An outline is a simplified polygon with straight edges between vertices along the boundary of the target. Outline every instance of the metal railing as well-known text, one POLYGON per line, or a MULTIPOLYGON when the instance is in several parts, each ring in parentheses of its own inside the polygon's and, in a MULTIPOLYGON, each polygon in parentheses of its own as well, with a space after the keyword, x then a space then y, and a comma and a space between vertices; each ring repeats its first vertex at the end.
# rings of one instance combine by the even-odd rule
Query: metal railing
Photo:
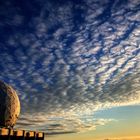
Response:
POLYGON ((0 140, 44 140, 44 133, 42 132, 30 131, 20 130, 16 130, 4 128, 0 128, 0 140))

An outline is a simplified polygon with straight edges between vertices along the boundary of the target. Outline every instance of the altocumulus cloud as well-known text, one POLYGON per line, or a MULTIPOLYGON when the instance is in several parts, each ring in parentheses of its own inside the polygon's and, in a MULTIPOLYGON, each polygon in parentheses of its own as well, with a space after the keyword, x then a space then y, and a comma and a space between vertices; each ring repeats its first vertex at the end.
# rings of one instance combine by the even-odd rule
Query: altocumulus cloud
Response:
POLYGON ((80 132, 94 129, 99 125, 103 125, 113 120, 98 119, 94 118, 94 112, 100 109, 116 106, 135 104, 140 104, 140 45, 139 39, 140 35, 140 0, 132 1, 128 0, 123 2, 120 0, 115 0, 111 1, 107 0, 100 1, 96 0, 84 0, 78 1, 70 0, 66 1, 62 0, 52 1, 38 0, 30 1, 26 0, 19 2, 15 0, 7 1, 0 1, 0 27, 1 31, 0 36, 0 79, 12 85, 17 89, 21 102, 22 110, 20 119, 18 122, 17 127, 29 128, 43 130, 50 134, 56 134, 80 132))

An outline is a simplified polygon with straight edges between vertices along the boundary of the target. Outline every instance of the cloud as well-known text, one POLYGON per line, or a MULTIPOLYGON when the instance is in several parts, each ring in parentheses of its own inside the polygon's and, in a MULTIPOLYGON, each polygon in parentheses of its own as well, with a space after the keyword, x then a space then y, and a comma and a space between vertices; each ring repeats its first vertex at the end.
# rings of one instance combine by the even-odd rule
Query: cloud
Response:
POLYGON ((98 110, 110 107, 134 104, 140 104, 140 90, 139 86, 140 82, 140 75, 139 71, 140 65, 139 61, 140 57, 139 40, 140 32, 139 27, 140 23, 139 18, 140 13, 138 8, 139 4, 139 1, 135 2, 130 1, 123 3, 118 0, 111 2, 109 0, 98 2, 95 0, 84 0, 80 2, 75 2, 71 0, 55 2, 49 1, 38 1, 32 2, 26 1, 21 5, 17 3, 15 7, 14 2, 2 2, 0 9, 0 14, 5 18, 0 23, 1 34, 0 53, 0 73, 1 71, 0 79, 12 85, 18 92, 21 102, 21 118, 16 127, 23 127, 30 126, 30 129, 35 129, 46 130, 49 134, 54 134, 72 132, 81 132, 87 130, 95 129, 99 125, 105 124, 111 120, 103 120, 94 118, 94 112, 98 110), (91 119, 87 116, 93 114, 91 119), (84 120, 80 117, 85 117, 84 120))
POLYGON ((34 130, 38 129, 41 131, 45 131, 47 135, 60 134, 74 133, 83 132, 96 129, 96 127, 100 125, 104 125, 112 121, 116 121, 112 119, 94 119, 92 115, 84 116, 86 115, 72 115, 72 114, 68 116, 60 114, 47 115, 43 114, 41 116, 38 112, 37 116, 28 115, 20 117, 20 119, 17 123, 16 128, 22 128, 27 130, 32 128, 32 130, 34 130))

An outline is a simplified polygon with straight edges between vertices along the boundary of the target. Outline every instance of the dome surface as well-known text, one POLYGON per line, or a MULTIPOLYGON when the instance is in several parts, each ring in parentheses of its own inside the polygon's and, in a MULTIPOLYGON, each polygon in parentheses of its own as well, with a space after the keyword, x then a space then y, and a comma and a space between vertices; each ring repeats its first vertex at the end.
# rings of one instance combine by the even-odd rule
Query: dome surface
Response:
POLYGON ((13 127, 15 124, 18 117, 20 113, 20 102, 16 92, 12 87, 1 81, 0 82, 0 127, 13 127))

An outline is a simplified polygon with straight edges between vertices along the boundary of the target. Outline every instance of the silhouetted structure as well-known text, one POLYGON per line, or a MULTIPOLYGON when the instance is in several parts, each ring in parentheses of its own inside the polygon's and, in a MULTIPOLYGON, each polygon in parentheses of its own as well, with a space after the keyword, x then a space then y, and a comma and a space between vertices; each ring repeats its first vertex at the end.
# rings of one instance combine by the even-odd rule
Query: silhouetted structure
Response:
POLYGON ((0 140, 44 140, 44 133, 40 132, 30 131, 20 130, 16 130, 4 128, 1 128, 0 131, 0 140))

